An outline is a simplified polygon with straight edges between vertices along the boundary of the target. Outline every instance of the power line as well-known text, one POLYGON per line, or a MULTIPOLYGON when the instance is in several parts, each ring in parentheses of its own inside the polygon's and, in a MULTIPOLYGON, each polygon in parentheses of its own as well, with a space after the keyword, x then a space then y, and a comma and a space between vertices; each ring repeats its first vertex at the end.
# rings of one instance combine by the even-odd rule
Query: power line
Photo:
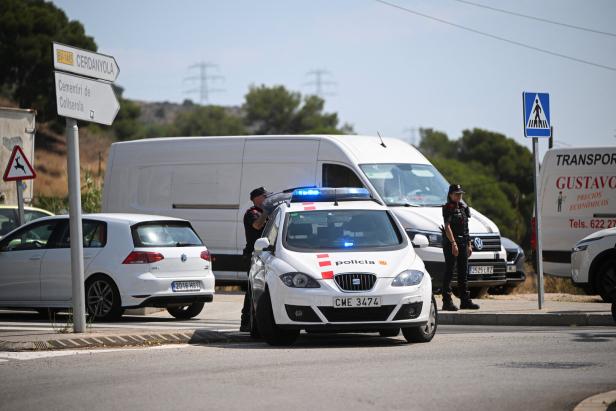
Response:
POLYGON ((208 69, 218 68, 218 65, 206 62, 199 62, 188 67, 189 70, 198 69, 199 71, 197 75, 186 77, 185 76, 184 81, 195 81, 199 84, 196 88, 184 91, 184 93, 189 94, 196 93, 199 95, 200 103, 202 104, 210 102, 210 94, 212 93, 225 91, 224 89, 216 88, 212 88, 210 84, 212 82, 220 80, 224 80, 224 76, 213 74, 209 74, 208 69))
POLYGON ((336 95, 333 93, 324 91, 325 86, 329 86, 338 84, 334 81, 328 80, 323 79, 328 76, 332 77, 329 71, 322 69, 316 69, 310 71, 305 74, 308 76, 314 76, 314 80, 310 82, 304 83, 304 86, 314 86, 315 90, 313 94, 320 97, 336 95))
POLYGON ((569 28, 608 36, 616 37, 616 33, 608 32, 590 28, 575 25, 538 17, 515 12, 513 11, 502 9, 466 0, 453 0, 455 1, 473 6, 482 8, 502 13, 533 20, 569 28))
POLYGON ((616 67, 601 64, 575 57, 555 52, 499 36, 455 23, 436 17, 412 10, 402 6, 383 0, 373 0, 379 3, 422 17, 477 34, 528 49, 553 56, 577 62, 612 71, 616 71, 616 67))

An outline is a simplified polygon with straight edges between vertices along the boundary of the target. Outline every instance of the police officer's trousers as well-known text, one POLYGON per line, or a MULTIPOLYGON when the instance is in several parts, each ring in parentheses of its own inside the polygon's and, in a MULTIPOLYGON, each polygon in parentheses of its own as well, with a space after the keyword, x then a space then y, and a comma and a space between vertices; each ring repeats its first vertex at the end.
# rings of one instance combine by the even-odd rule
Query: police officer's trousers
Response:
POLYGON ((457 277, 458 287, 460 291, 460 296, 464 296, 468 289, 467 285, 468 265, 468 238, 460 237, 456 237, 456 242, 458 245, 458 250, 459 252, 457 257, 453 255, 451 242, 447 239, 443 242, 443 249, 445 261, 445 271, 443 281, 443 287, 442 291, 443 295, 452 293, 451 283, 453 276, 454 268, 457 264, 457 277))

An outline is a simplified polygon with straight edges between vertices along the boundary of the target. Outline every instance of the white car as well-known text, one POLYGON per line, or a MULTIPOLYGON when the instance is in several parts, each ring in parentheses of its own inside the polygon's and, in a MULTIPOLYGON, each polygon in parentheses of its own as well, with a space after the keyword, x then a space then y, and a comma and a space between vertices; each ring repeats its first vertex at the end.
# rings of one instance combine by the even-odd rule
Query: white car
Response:
MULTIPOLYGON (((126 308, 149 307, 165 307, 175 318, 188 319, 200 314, 205 302, 213 301, 214 281, 209 252, 188 221, 167 217, 132 214, 85 214, 83 218, 84 272, 87 312, 99 320, 118 319, 126 308)), ((48 307, 54 309, 71 307, 71 266, 68 215, 38 219, 9 233, 0 242, 0 307, 13 308, 35 308, 46 312, 48 307)))
POLYGON ((586 289, 592 294, 598 294, 607 302, 611 302, 613 298, 616 298, 616 227, 613 227, 595 232, 585 237, 576 244, 572 251, 571 268, 572 266, 571 277, 573 282, 578 285, 586 289))
MULTIPOLYGON (((430 276, 401 225, 389 209, 373 200, 366 189, 315 189, 295 189, 291 199, 280 204, 270 216, 262 237, 256 241, 249 277, 249 292, 251 296, 251 335, 261 335, 271 345, 288 345, 294 342, 301 330, 337 332, 379 332, 384 336, 396 336, 401 330, 408 341, 427 342, 434 336, 437 325, 437 314, 430 276)), ((427 247, 428 240, 424 237, 420 242, 427 247)))

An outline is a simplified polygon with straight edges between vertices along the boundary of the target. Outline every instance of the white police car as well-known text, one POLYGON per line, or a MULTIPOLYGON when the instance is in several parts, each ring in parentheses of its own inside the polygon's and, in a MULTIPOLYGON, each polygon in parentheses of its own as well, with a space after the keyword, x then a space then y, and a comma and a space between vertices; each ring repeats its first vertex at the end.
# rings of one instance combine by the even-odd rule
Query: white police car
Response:
POLYGON ((249 291, 252 297, 251 312, 251 335, 261 335, 271 345, 288 345, 294 342, 302 329, 307 331, 348 332, 379 332, 384 336, 395 336, 402 330, 404 337, 410 342, 428 342, 433 338, 437 327, 436 303, 433 297, 431 279, 401 225, 386 207, 372 200, 365 189, 313 188, 296 190, 272 212, 261 238, 256 241, 249 277, 249 291))

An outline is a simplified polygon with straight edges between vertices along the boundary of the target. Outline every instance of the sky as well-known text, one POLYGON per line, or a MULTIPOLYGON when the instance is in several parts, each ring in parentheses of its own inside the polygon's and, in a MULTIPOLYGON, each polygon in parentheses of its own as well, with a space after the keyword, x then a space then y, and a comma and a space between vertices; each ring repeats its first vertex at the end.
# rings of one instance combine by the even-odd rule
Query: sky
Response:
MULTIPOLYGON (((103 1, 53 0, 70 18, 83 22, 87 34, 93 36, 101 53, 114 55, 121 69, 117 83, 125 89, 124 96, 136 100, 182 102, 186 97, 198 102, 199 95, 184 93, 196 85, 184 79, 198 73, 188 67, 201 61, 218 64, 211 72, 225 77, 212 86, 225 90, 211 95, 211 104, 241 105, 250 85, 281 85, 304 94, 314 93, 315 87, 305 84, 315 79, 306 73, 318 69, 329 71, 324 80, 336 83, 325 87, 326 110, 337 112, 342 122, 351 124, 358 134, 391 136, 411 140, 414 128, 435 128, 457 139, 465 129, 482 128, 502 133, 531 148, 531 142, 523 134, 522 91, 550 92, 550 109, 556 147, 616 146, 616 37, 540 22, 470 5, 458 0, 387 0, 397 5, 482 32, 613 68, 607 69, 549 55, 470 32, 370 0, 175 0, 109 0, 103 1)), ((616 0, 471 0, 476 3, 596 30, 616 33, 616 0)), ((540 152, 547 150, 547 140, 539 141, 540 152)))

